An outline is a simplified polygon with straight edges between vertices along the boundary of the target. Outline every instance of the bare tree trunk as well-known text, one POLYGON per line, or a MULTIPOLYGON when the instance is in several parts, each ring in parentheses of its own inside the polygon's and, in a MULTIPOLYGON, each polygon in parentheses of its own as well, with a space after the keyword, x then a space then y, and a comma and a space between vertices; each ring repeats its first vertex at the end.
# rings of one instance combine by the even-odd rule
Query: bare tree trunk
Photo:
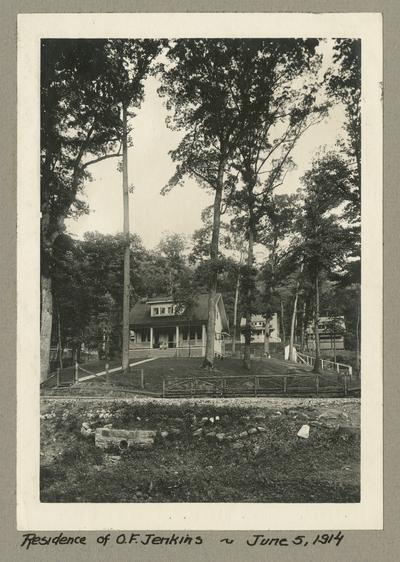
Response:
POLYGON ((303 304, 302 313, 301 332, 301 342, 300 340, 301 351, 303 351, 305 346, 305 326, 306 306, 306 301, 304 300, 303 304))
POLYGON ((129 369, 129 347, 130 333, 129 328, 130 302, 130 247, 129 224, 129 200, 128 177, 128 157, 127 134, 127 108, 124 103, 122 108, 123 130, 122 142, 123 154, 123 208, 124 214, 123 227, 123 231, 125 239, 124 262, 123 300, 123 321, 122 344, 122 371, 125 372, 129 369))
POLYGON ((52 325, 52 317, 53 305, 52 298, 51 279, 49 275, 42 273, 41 276, 41 319, 40 342, 40 362, 41 368, 40 381, 42 382, 47 379, 49 368, 52 325))
POLYGON ((215 324, 215 314, 217 291, 217 282, 218 280, 217 267, 221 214, 221 206, 223 190, 224 173, 226 161, 226 158, 221 158, 219 166, 213 209, 213 224, 212 237, 210 249, 210 261, 211 268, 209 282, 208 311, 208 317, 206 337, 206 346, 205 355, 203 363, 204 367, 212 368, 214 364, 215 324))
POLYGON ((317 373, 321 372, 321 362, 320 345, 318 325, 319 323, 319 273, 317 272, 315 280, 315 301, 314 324, 315 349, 315 362, 313 371, 317 373))
POLYGON ((265 323, 264 342, 264 355, 269 358, 270 356, 270 341, 269 328, 269 324, 270 318, 266 316, 265 317, 265 323))
POLYGON ((361 366, 360 345, 360 295, 358 295, 357 311, 356 332, 356 356, 357 366, 358 376, 360 376, 361 366))
MULTIPOLYGON (((248 293, 246 297, 246 312, 245 317, 246 321, 245 328, 245 336, 244 353, 243 357, 244 365, 247 370, 251 370, 251 308, 251 295, 250 280, 248 280, 248 293)), ((250 275, 251 270, 253 263, 253 244, 254 240, 252 227, 250 223, 248 237, 248 254, 247 259, 248 275, 250 275)))
MULTIPOLYGON (((297 308, 299 292, 300 280, 298 280, 296 284, 295 298, 294 300, 292 316, 291 321, 290 335, 289 342, 289 360, 294 362, 294 355, 293 351, 294 345, 294 338, 296 322, 297 314, 297 308)), ((300 275, 303 270, 303 261, 300 267, 300 275)))
POLYGON ((284 310, 284 305, 282 300, 280 301, 281 315, 281 324, 283 343, 285 347, 286 344, 286 331, 285 327, 284 310))
POLYGON ((238 301, 239 297, 240 281, 240 269, 239 267, 237 278, 235 291, 234 308, 233 330, 232 347, 232 354, 235 354, 236 350, 236 346, 237 326, 237 317, 238 301))
POLYGON ((57 305, 58 328, 58 352, 59 358, 58 356, 59 361, 59 365, 62 370, 63 367, 62 354, 62 346, 61 331, 61 327, 60 312, 59 305, 57 305))

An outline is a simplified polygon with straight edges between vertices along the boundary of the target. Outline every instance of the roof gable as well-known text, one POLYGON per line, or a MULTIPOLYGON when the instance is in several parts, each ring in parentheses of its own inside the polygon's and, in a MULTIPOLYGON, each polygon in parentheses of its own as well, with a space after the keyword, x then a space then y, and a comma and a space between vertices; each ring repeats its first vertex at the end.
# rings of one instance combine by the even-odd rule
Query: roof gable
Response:
MULTIPOLYGON (((164 325, 167 323, 187 322, 188 317, 185 312, 171 316, 151 316, 151 305, 166 302, 173 302, 173 298, 169 301, 165 300, 159 300, 164 297, 155 297, 144 302, 137 302, 130 311, 130 324, 133 325, 149 326, 164 325)), ((206 323, 208 319, 208 294, 202 293, 195 296, 194 304, 190 318, 191 322, 206 323)), ((217 294, 217 304, 221 317, 224 330, 228 330, 229 326, 221 294, 217 294)))

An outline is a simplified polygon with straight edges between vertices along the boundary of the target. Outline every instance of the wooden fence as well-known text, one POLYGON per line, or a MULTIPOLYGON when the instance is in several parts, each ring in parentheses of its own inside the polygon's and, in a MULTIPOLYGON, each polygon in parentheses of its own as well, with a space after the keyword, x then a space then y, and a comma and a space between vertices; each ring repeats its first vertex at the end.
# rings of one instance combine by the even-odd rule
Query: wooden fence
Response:
POLYGON ((162 394, 163 398, 172 397, 195 397, 208 396, 212 397, 259 396, 284 396, 299 397, 303 396, 342 397, 359 395, 359 389, 349 389, 349 375, 344 373, 338 377, 336 384, 332 384, 332 377, 318 374, 304 373, 306 374, 229 376, 216 376, 185 378, 176 378, 164 377, 163 382, 162 394))
MULTIPOLYGON (((339 374, 347 374, 351 379, 352 375, 352 366, 344 364, 335 362, 325 359, 321 358, 320 360, 321 364, 321 369, 327 371, 335 372, 339 374)), ((304 353, 297 352, 296 357, 298 363, 304 364, 310 367, 313 367, 315 363, 315 357, 303 354, 304 353)))

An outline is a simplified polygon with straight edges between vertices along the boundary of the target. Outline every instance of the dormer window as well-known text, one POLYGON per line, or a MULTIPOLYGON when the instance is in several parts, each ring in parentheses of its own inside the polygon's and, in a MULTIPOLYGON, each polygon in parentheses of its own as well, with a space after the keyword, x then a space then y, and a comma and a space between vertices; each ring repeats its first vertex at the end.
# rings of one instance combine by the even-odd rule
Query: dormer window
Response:
POLYGON ((172 316, 176 314, 176 305, 166 305, 162 306, 160 305, 154 306, 155 305, 151 306, 151 315, 152 317, 159 316, 172 316))

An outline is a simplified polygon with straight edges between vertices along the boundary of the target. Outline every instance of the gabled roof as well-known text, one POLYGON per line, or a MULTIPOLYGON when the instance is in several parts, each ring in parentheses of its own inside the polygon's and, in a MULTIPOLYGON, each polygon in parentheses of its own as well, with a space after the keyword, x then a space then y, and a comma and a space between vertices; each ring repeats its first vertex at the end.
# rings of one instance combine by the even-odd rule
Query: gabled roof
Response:
MULTIPOLYGON (((188 321, 188 317, 184 313, 171 316, 163 316, 151 317, 151 304, 163 302, 173 302, 172 299, 168 301, 168 297, 155 297, 144 302, 137 302, 131 310, 130 315, 130 324, 134 329, 139 327, 156 326, 187 325, 188 321)), ((203 294, 197 295, 191 316, 190 321, 194 323, 206 323, 208 318, 208 294, 203 294)), ((223 329, 228 330, 229 326, 221 294, 217 293, 217 304, 221 317, 223 329)))

